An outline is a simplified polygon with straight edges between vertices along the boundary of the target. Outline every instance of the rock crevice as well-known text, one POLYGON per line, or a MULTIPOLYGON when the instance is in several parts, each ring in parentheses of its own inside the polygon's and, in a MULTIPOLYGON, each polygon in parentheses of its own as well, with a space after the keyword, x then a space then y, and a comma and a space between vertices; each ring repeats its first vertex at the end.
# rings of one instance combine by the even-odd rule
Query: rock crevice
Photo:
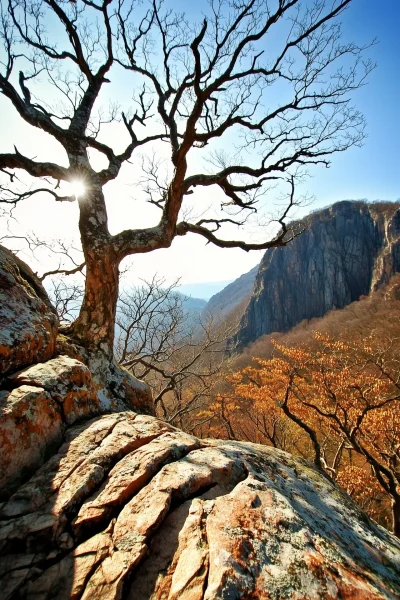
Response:
POLYGON ((323 475, 301 460, 274 449, 245 443, 196 439, 152 417, 130 413, 120 413, 96 418, 68 429, 67 440, 47 463, 0 508, 0 597, 5 600, 38 598, 129 599, 210 600, 216 598, 329 598, 400 598, 400 543, 392 535, 365 517, 352 501, 323 475))

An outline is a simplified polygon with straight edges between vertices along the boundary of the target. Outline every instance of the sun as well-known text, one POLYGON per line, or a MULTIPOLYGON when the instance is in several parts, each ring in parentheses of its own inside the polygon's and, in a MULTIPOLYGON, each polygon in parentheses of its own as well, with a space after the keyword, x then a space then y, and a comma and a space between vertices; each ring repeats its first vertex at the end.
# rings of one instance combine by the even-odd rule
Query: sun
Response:
POLYGON ((70 182, 71 195, 76 197, 75 198, 77 199, 85 195, 86 191, 86 189, 85 185, 82 180, 77 179, 70 182))

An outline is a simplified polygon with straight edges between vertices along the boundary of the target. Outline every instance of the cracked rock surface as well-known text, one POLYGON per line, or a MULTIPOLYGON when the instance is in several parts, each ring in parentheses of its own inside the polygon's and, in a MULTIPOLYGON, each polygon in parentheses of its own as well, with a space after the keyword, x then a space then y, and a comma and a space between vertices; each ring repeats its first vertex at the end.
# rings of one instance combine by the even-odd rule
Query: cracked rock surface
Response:
POLYGON ((274 449, 247 443, 201 440, 178 430, 153 417, 125 412, 102 416, 69 428, 58 451, 0 507, 0 600, 23 599, 157 600, 266 599, 400 599, 400 543, 395 537, 368 519, 345 494, 305 462, 274 449))
POLYGON ((21 482, 27 479, 61 444, 65 427, 83 418, 99 414, 100 410, 97 393, 90 371, 83 363, 65 356, 60 356, 43 363, 37 364, 9 376, 6 381, 10 390, 0 391, 0 500, 8 498, 21 482))

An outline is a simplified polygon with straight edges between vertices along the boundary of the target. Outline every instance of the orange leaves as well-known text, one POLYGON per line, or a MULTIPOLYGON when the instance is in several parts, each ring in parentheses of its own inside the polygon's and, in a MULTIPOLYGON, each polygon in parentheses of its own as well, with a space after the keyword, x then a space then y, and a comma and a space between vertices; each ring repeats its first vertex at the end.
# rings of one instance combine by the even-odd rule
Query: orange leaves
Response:
POLYGON ((269 443, 312 459, 319 453, 321 462, 327 470, 373 516, 378 517, 380 503, 385 506, 386 520, 388 500, 382 501, 384 491, 373 473, 379 471, 384 474, 382 481, 388 481, 387 472, 398 478, 396 470, 400 460, 400 394, 400 368, 395 356, 391 356, 393 345, 385 347, 381 340, 374 340, 372 336, 352 343, 316 332, 313 347, 288 346, 274 342, 275 354, 271 359, 253 359, 253 365, 231 375, 228 380, 232 390, 224 396, 224 418, 228 419, 232 431, 239 432, 239 437, 269 443))
POLYGON ((339 473, 337 477, 337 482, 358 504, 362 509, 368 512, 369 516, 379 521, 387 527, 390 523, 390 503, 387 497, 385 497, 384 491, 373 474, 368 464, 362 466, 350 465, 344 465, 339 473))

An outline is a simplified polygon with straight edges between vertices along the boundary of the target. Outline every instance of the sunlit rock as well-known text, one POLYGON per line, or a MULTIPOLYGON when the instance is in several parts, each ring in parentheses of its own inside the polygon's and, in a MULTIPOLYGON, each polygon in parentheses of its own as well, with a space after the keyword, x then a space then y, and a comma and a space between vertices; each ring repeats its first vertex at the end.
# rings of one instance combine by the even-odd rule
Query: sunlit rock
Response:
POLYGON ((125 412, 101 417, 68 429, 67 440, 49 461, 1 507, 0 516, 0 598, 5 599, 66 599, 197 600, 254 598, 293 599, 359 598, 367 600, 400 598, 400 542, 394 536, 373 522, 338 488, 304 461, 277 450, 253 444, 196 439, 152 417, 125 412))

